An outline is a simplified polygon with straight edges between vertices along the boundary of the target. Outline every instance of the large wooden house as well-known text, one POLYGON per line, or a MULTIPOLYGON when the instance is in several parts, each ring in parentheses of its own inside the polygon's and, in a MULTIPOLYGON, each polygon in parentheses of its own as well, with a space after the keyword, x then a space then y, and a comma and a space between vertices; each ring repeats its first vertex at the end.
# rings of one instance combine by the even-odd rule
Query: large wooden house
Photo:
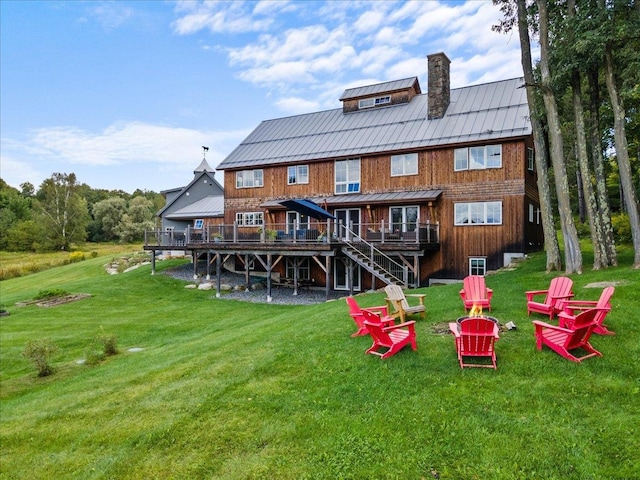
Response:
POLYGON ((227 263, 234 257, 236 266, 248 272, 264 270, 271 279, 274 274, 330 289, 358 291, 400 282, 406 286, 424 286, 433 281, 453 280, 499 268, 512 257, 541 248, 543 242, 529 111, 522 77, 450 90, 450 61, 443 52, 428 56, 428 90, 424 95, 416 77, 349 89, 341 95, 342 108, 264 121, 217 167, 224 172, 224 225, 215 227, 199 242, 190 242, 194 250, 227 263))

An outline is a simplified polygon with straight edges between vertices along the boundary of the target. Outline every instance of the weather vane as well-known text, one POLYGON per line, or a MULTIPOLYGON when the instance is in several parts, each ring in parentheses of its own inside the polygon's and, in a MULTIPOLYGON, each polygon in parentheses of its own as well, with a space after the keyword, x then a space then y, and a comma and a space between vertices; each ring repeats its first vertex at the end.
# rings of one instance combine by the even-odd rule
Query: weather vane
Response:
POLYGON ((206 153, 209 149, 210 148, 206 146, 202 146, 203 152, 203 158, 206 158, 206 153))

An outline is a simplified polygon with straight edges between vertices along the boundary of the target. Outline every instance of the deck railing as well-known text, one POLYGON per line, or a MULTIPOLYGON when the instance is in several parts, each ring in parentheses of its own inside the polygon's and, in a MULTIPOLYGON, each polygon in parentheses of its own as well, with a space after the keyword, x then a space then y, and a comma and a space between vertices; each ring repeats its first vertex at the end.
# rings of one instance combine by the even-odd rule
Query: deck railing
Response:
POLYGON ((210 225, 200 229, 196 229, 190 226, 184 230, 160 229, 145 231, 145 246, 182 247, 195 244, 228 243, 240 244, 251 243, 326 243, 348 241, 359 238, 373 244, 410 244, 435 244, 439 242, 439 224, 395 224, 391 226, 384 222, 373 224, 367 223, 357 224, 351 223, 348 228, 335 220, 327 220, 326 222, 312 221, 305 223, 268 224, 263 226, 250 226, 234 224, 210 225))

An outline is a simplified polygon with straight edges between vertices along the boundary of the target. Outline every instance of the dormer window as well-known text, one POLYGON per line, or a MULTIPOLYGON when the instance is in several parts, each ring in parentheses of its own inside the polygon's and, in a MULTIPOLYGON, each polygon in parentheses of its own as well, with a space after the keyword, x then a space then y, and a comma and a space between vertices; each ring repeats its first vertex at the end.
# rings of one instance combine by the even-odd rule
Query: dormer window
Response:
POLYGON ((359 100, 358 105, 360 109, 373 107, 376 106, 391 103, 391 96, 381 96, 383 97, 368 98, 359 100))

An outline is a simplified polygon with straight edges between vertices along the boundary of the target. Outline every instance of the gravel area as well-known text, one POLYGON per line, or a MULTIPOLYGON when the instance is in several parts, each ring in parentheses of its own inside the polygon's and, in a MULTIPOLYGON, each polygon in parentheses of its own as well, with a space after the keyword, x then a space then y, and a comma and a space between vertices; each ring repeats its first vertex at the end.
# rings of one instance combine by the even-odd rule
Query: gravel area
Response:
MULTIPOLYGON (((327 300, 324 289, 320 290, 312 289, 298 289, 298 295, 293 295, 293 288, 285 287, 272 287, 272 295, 271 302, 267 302, 266 288, 262 286, 253 287, 249 292, 244 291, 245 279, 244 275, 223 271, 221 275, 221 284, 231 286, 233 290, 221 292, 221 299, 236 300, 255 303, 265 303, 295 305, 315 304, 338 299, 347 296, 347 292, 330 292, 327 300), (241 288, 236 291, 235 287, 241 288)), ((206 282, 204 278, 193 279, 193 264, 188 264, 163 271, 162 273, 190 283, 199 284, 206 282)), ((251 283, 266 285, 266 279, 258 277, 251 277, 251 283)), ((209 281, 215 285, 216 278, 214 273, 209 281)), ((206 267, 199 267, 197 271, 202 272, 206 267)), ((215 287, 211 291, 215 297, 215 287)))

